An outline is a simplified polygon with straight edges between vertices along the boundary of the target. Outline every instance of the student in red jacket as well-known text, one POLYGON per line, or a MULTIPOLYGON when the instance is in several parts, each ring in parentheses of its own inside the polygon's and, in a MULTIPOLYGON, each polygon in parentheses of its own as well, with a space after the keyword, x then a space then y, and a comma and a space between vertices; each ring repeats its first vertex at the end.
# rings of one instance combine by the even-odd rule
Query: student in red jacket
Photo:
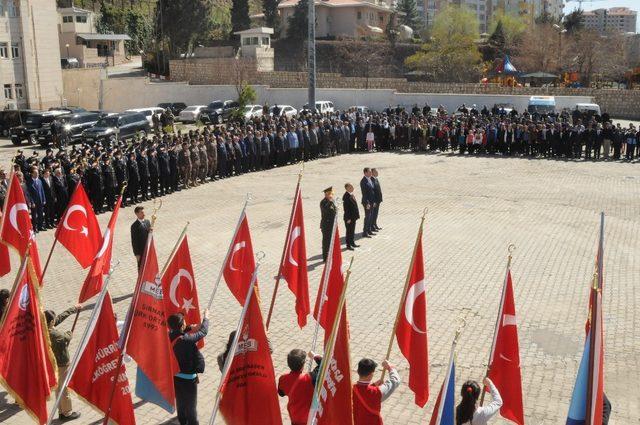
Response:
MULTIPOLYGON (((291 371, 281 376, 278 381, 278 394, 282 397, 288 396, 287 410, 289 414, 292 425, 306 425, 312 400, 315 383, 318 371, 318 366, 310 374, 303 371, 307 354, 302 349, 295 349, 290 351, 287 357, 287 363, 291 371)), ((322 360, 322 356, 317 356, 310 352, 308 357, 313 357, 317 364, 322 360)))
POLYGON ((359 380, 353 387, 353 405, 354 425, 382 425, 381 405, 396 389, 400 384, 401 380, 396 368, 384 360, 381 365, 388 371, 388 379, 383 383, 379 381, 375 383, 371 382, 377 366, 376 362, 367 358, 363 358, 358 364, 357 372, 359 376, 359 380))

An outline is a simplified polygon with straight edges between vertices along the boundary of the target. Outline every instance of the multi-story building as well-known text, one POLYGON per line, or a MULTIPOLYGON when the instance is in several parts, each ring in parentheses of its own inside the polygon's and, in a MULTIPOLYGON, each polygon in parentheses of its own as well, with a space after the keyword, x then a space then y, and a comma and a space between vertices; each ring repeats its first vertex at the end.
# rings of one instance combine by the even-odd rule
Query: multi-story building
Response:
POLYGON ((0 100, 0 108, 25 108, 44 109, 62 104, 63 89, 57 29, 57 17, 54 0, 0 0, 0 81, 3 91, 0 100))
POLYGON ((583 21, 585 28, 597 31, 602 34, 609 32, 636 32, 637 12, 625 7, 616 7, 608 9, 599 9, 583 12, 583 21))

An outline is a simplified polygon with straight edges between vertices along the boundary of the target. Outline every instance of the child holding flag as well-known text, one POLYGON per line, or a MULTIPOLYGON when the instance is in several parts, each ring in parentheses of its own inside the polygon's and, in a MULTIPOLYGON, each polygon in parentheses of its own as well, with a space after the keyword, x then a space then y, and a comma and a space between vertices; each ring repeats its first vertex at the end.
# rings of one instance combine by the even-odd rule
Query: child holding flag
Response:
POLYGON ((359 376, 359 380, 353 387, 353 407, 354 425, 383 425, 383 420, 380 412, 382 402, 389 398, 394 391, 400 386, 401 379, 395 367, 385 360, 382 362, 382 366, 389 372, 389 378, 383 383, 379 382, 371 383, 378 363, 371 359, 363 358, 358 364, 357 372, 359 376))
POLYGON ((489 388, 493 401, 486 406, 477 406, 477 402, 481 392, 480 386, 474 381, 468 381, 463 384, 461 390, 461 395, 462 399, 456 410, 456 425, 472 424, 475 425, 486 425, 493 416, 498 413, 503 403, 500 394, 494 384, 489 378, 485 378, 483 382, 485 386, 489 388))
MULTIPOLYGON (((278 381, 278 393, 280 397, 288 397, 287 409, 289 414, 292 425, 306 425, 308 417, 319 368, 317 366, 310 374, 303 371, 306 361, 307 353, 300 349, 292 349, 287 356, 287 362, 290 372, 281 376, 278 381)), ((308 356, 314 359, 318 365, 322 360, 322 357, 309 352, 308 356)))

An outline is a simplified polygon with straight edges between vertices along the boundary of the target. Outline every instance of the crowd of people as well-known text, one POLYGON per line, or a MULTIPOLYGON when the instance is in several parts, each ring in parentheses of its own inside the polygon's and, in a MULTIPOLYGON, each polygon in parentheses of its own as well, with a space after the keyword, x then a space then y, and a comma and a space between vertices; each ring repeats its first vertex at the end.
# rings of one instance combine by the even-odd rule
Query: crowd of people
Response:
MULTIPOLYGON (((242 174, 324 157, 356 152, 384 151, 455 152, 465 155, 494 155, 596 160, 631 160, 640 157, 640 132, 631 124, 626 128, 613 124, 607 116, 582 116, 565 112, 558 114, 532 114, 485 107, 480 110, 463 106, 452 114, 425 105, 408 111, 402 108, 389 108, 380 112, 359 112, 355 109, 323 114, 302 114, 292 117, 275 117, 267 115, 247 121, 210 125, 186 131, 174 131, 173 125, 154 126, 154 134, 126 141, 108 140, 101 143, 75 145, 69 148, 47 149, 42 157, 35 149, 30 156, 20 149, 13 159, 13 167, 21 181, 32 213, 35 231, 41 231, 54 227, 65 210, 75 186, 82 181, 96 213, 112 209, 119 192, 123 194, 123 207, 202 184, 242 174)), ((8 173, 0 169, 0 202, 6 193, 8 173)))

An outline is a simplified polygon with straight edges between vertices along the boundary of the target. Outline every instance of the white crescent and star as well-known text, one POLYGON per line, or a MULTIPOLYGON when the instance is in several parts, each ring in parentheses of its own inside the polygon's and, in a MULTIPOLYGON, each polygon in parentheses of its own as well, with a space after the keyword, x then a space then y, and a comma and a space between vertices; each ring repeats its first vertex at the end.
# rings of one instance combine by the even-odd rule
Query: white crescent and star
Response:
POLYGON ((237 271, 240 269, 238 269, 233 266, 234 258, 235 254, 246 246, 246 241, 242 241, 235 244, 232 251, 229 262, 229 266, 231 271, 237 271))
POLYGON ((102 245, 100 249, 94 258, 94 260, 99 258, 103 256, 106 251, 109 244, 110 234, 110 228, 107 228, 107 229, 104 234, 102 245))
POLYGON ((289 242, 289 256, 288 260, 290 264, 291 264, 295 267, 299 267, 297 261, 293 258, 292 253, 293 249, 293 245, 296 239, 300 237, 301 233, 301 227, 299 226, 295 226, 297 227, 293 228, 289 242))
MULTIPOLYGON (((69 226, 68 221, 69 218, 74 211, 81 211, 87 220, 87 212, 84 206, 76 204, 77 205, 73 205, 68 209, 63 222, 63 227, 70 231, 79 230, 69 226)), ((88 237, 88 227, 82 226, 80 233, 88 237)))
POLYGON ((25 311, 26 311, 30 301, 30 296, 28 290, 27 284, 24 284, 20 291, 19 299, 19 303, 18 306, 20 310, 25 311))
POLYGON ((17 219, 17 215, 19 211, 24 211, 29 212, 29 210, 26 204, 27 203, 17 203, 12 206, 12 207, 9 213, 9 219, 12 226, 18 233, 18 234, 22 235, 19 228, 18 227, 17 219))
POLYGON ((425 281, 421 280, 412 285, 407 292, 405 304, 405 318, 412 327, 414 331, 422 334, 426 334, 426 330, 419 329, 414 322, 414 306, 416 301, 419 296, 425 293, 425 287, 424 282, 425 281))
MULTIPOLYGON (((176 307, 180 308, 180 304, 176 298, 176 292, 179 285, 183 277, 189 281, 191 291, 193 290, 194 282, 193 278, 189 271, 181 268, 171 280, 169 296, 171 301, 176 307)), ((196 309, 193 305, 193 298, 188 299, 183 297, 183 303, 182 307, 185 311, 188 314, 191 309, 196 309)))

